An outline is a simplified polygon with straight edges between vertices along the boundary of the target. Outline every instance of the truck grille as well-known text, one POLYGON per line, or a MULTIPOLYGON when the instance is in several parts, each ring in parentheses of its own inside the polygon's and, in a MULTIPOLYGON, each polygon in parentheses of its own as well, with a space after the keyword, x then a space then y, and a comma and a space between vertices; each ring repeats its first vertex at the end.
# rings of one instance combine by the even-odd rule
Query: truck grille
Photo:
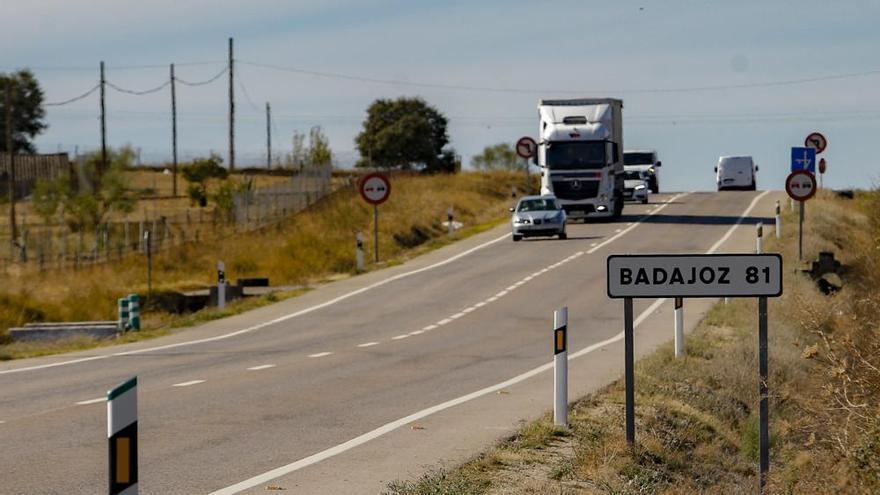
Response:
POLYGON ((573 200, 579 200, 592 198, 596 198, 599 187, 599 181, 591 180, 583 180, 575 181, 562 180, 558 181, 553 181, 553 189, 556 197, 560 199, 573 200))

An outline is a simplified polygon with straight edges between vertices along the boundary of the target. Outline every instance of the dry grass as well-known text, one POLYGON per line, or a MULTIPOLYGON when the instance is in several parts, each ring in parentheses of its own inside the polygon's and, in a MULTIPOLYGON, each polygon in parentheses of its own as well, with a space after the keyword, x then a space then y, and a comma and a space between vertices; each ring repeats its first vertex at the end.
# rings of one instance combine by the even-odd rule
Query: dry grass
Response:
MULTIPOLYGON (((153 262, 153 282, 155 291, 183 291, 207 286, 215 281, 217 260, 225 260, 227 278, 269 276, 273 285, 305 285, 332 278, 351 275, 355 272, 354 239, 356 230, 367 232, 365 246, 367 253, 372 253, 372 209, 349 187, 338 191, 286 222, 264 230, 235 236, 210 245, 191 244, 155 255, 153 262)), ((384 266, 447 243, 445 228, 441 226, 449 206, 454 206, 456 219, 465 225, 460 237, 484 230, 504 219, 510 202, 511 185, 521 181, 521 177, 511 174, 462 173, 455 175, 395 177, 390 199, 380 207, 380 256, 384 266)), ((0 330, 33 321, 115 320, 116 299, 131 292, 147 293, 146 264, 143 256, 132 255, 119 262, 84 269, 39 274, 11 272, 0 275, 0 330)), ((176 318, 166 313, 146 311, 142 320, 147 329, 162 328, 174 324, 176 318)))
MULTIPOLYGON (((623 385, 621 380, 571 406, 571 436, 553 435, 549 415, 528 425, 514 436, 446 476, 472 481, 470 493, 504 495, 598 493, 629 494, 717 494, 756 492, 758 438, 757 429, 758 386, 756 321, 757 311, 755 300, 736 299, 729 305, 717 304, 687 341, 687 358, 676 360, 669 345, 636 365, 636 447, 631 449, 625 443, 623 385)), ((880 193, 864 193, 852 201, 840 200, 825 192, 807 206, 806 259, 815 259, 819 250, 834 250, 839 260, 850 267, 843 290, 833 296, 823 296, 797 263, 796 216, 787 213, 785 235, 781 243, 768 238, 767 249, 782 252, 786 260, 785 295, 770 302, 769 315, 771 446, 770 493, 880 493, 880 341, 877 322, 880 305, 878 242, 880 238, 880 193)), ((432 484, 426 481, 394 493, 404 495, 435 493, 421 488, 432 484)))

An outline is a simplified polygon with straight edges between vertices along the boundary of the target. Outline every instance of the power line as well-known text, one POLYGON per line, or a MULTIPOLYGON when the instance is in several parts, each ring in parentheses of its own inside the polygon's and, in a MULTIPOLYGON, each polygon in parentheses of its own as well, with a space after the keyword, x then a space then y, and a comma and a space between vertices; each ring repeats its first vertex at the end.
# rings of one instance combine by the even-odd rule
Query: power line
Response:
POLYGON ((239 70, 235 70, 235 74, 238 79, 238 84, 244 95, 246 100, 251 107, 255 112, 261 112, 261 109, 254 103, 249 94, 246 88, 243 83, 239 70))
POLYGON ((192 87, 206 85, 211 83, 215 81, 224 75, 228 71, 228 66, 226 66, 218 73, 214 76, 206 80, 202 81, 193 82, 187 81, 178 77, 175 78, 176 82, 192 87))
POLYGON ((45 106, 60 106, 68 104, 86 98, 100 88, 100 84, 96 84, 95 86, 86 92, 78 96, 65 100, 57 102, 49 102, 42 104, 45 106))
MULTIPOLYGON (((37 71, 95 71, 95 66, 31 66, 12 68, 7 66, 2 70, 18 70, 22 68, 37 71)), ((143 64, 141 65, 135 65, 107 66, 108 69, 119 70, 133 70, 150 69, 167 68, 168 64, 143 64)), ((191 62, 175 63, 178 66, 200 66, 226 64, 226 61, 195 61, 191 62)))
POLYGON ((120 87, 110 82, 106 81, 105 80, 105 84, 113 89, 123 93, 139 96, 144 95, 155 93, 170 85, 170 80, 169 80, 154 88, 142 91, 138 91, 126 89, 120 87))
MULTIPOLYGON (((491 92, 500 93, 553 94, 582 94, 588 91, 582 90, 524 88, 506 88, 407 81, 403 81, 366 77, 357 75, 310 70, 299 68, 239 60, 241 64, 280 71, 321 77, 379 84, 396 85, 454 90, 491 92)), ((737 84, 701 86, 670 88, 638 88, 595 90, 588 90, 594 93, 623 94, 645 94, 682 93, 768 87, 795 85, 824 81, 847 79, 880 75, 880 70, 836 74, 797 79, 737 84)))

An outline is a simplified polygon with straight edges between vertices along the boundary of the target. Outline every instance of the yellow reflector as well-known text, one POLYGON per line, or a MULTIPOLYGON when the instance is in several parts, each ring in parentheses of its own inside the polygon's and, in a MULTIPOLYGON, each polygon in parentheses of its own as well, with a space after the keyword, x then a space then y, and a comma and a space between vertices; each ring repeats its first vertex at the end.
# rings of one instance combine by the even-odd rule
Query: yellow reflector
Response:
POLYGON ((131 475, 130 462, 130 447, 131 439, 127 437, 118 437, 116 440, 116 483, 129 483, 131 475))

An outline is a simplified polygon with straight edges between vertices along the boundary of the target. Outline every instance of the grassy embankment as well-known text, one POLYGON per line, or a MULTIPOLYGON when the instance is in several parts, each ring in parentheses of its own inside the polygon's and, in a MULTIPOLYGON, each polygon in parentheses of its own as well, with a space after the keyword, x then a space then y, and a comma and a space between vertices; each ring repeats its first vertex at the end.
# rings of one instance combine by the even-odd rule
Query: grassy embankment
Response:
MULTIPOLYGON (((264 230, 235 236, 210 245, 192 243, 173 251, 157 253, 153 261, 154 291, 183 291, 207 286, 215 280, 216 260, 225 260, 227 279, 255 276, 269 276, 273 285, 307 285, 355 274, 354 239, 356 231, 372 232, 372 208, 361 199, 353 187, 340 190, 285 222, 264 230)), ((425 251, 447 244, 446 229, 441 224, 450 205, 454 207, 456 219, 466 225, 458 234, 459 238, 488 229, 506 218, 512 185, 522 186, 522 175, 502 173, 462 173, 455 175, 394 177, 391 198, 380 207, 380 266, 396 263, 425 251)), ((2 343, 5 328, 33 321, 115 320, 116 298, 132 292, 146 294, 146 266, 143 256, 132 255, 121 261, 74 271, 46 272, 38 275, 6 273, 0 284, 0 360, 74 350, 109 343, 85 339, 48 344, 2 343)), ((122 339, 143 339, 167 333, 169 329, 218 318, 300 293, 293 291, 259 298, 252 298, 229 305, 225 312, 209 309, 182 316, 147 309, 143 317, 144 331, 128 335, 122 339)), ((366 235, 365 250, 372 254, 372 235, 366 235)), ((367 270, 375 268, 368 255, 367 270)))
MULTIPOLYGON (((755 493, 758 445, 757 311, 755 300, 743 299, 715 306, 687 340, 687 358, 676 360, 669 345, 636 364, 636 448, 628 449, 624 436, 624 388, 621 380, 592 395, 578 400, 570 409, 570 430, 555 429, 549 414, 523 427, 516 434, 457 469, 433 471, 414 481, 397 481, 387 486, 387 493, 394 495, 636 493, 755 493)), ((853 200, 842 200, 824 192, 808 204, 804 258, 814 260, 819 251, 832 251, 849 268, 842 291, 828 297, 799 269, 807 267, 797 262, 796 215, 787 213, 783 241, 768 238, 767 249, 785 255, 785 295, 769 302, 771 460, 768 493, 814 494, 835 493, 880 494, 880 296, 880 216, 880 192, 860 194, 853 200)))

